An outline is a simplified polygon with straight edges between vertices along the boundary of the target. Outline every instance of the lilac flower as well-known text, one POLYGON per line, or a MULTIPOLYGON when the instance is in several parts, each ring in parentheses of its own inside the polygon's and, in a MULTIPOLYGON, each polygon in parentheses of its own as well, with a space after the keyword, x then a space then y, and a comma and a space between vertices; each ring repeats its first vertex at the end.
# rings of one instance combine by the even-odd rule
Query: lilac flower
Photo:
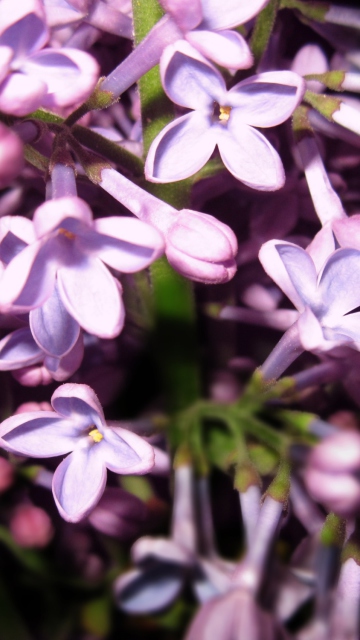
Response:
MULTIPOLYGON (((360 305, 360 299, 358 283, 360 266, 360 251, 348 248, 340 249, 332 252, 321 268, 317 267, 314 261, 306 251, 293 244, 274 240, 264 244, 259 254, 259 258, 265 270, 291 300, 300 313, 298 320, 290 328, 264 364, 263 372, 266 377, 278 377, 304 349, 315 352, 330 351, 336 347, 347 346, 360 349, 360 315, 356 308, 360 305)), ((325 252, 326 241, 320 249, 325 252)))
POLYGON ((106 468, 118 474, 145 474, 153 467, 154 455, 151 445, 138 436, 124 429, 107 427, 100 403, 93 390, 86 385, 64 384, 56 390, 51 399, 53 411, 37 411, 15 415, 5 420, 0 427, 0 444, 7 451, 21 455, 43 458, 58 456, 71 452, 60 464, 54 474, 52 486, 55 501, 62 517, 70 522, 76 522, 87 516, 97 503, 104 492, 106 481, 106 468))
POLYGON ((0 7, 0 110, 17 116, 24 116, 41 105, 47 107, 63 107, 72 105, 88 97, 95 85, 99 74, 98 64, 91 56, 84 52, 73 49, 55 49, 43 48, 50 37, 46 24, 43 4, 38 0, 20 0, 15 3, 10 0, 2 0, 0 7))
POLYGON ((194 174, 208 161, 217 145, 224 164, 235 177, 249 186, 264 191, 275 190, 283 186, 285 179, 284 170, 278 154, 268 141, 255 127, 272 127, 284 122, 292 113, 301 100, 305 89, 304 79, 290 71, 263 73, 244 80, 228 91, 221 74, 186 42, 180 41, 166 50, 161 61, 161 72, 164 89, 171 100, 179 105, 193 110, 166 126, 151 145, 145 165, 145 174, 148 180, 161 183, 181 180, 194 174))
MULTIPOLYGON (((32 317, 32 330, 43 347, 47 342, 49 354, 57 349, 56 355, 66 354, 75 343, 78 333, 78 324, 87 331, 100 337, 110 338, 120 334, 124 320, 124 311, 118 283, 106 268, 102 260, 114 269, 130 273, 146 267, 163 252, 163 241, 161 235, 153 228, 139 221, 128 218, 110 217, 93 221, 91 211, 85 202, 76 197, 66 197, 46 202, 35 211, 33 222, 37 239, 22 250, 9 263, 4 272, 0 286, 0 304, 4 312, 23 313, 41 307, 32 317), (63 335, 62 329, 63 325, 57 318, 63 307, 74 321, 69 322, 67 335, 63 335), (48 327, 53 327, 53 333, 48 333, 48 327)), ((5 251, 4 242, 0 242, 0 251, 5 251)), ((18 243, 14 235, 8 242, 18 243)))
POLYGON ((128 10, 129 2, 122 0, 117 0, 115 4, 105 0, 43 0, 48 27, 57 28, 72 25, 76 26, 84 24, 90 25, 94 28, 128 38, 132 38, 132 20, 128 10))

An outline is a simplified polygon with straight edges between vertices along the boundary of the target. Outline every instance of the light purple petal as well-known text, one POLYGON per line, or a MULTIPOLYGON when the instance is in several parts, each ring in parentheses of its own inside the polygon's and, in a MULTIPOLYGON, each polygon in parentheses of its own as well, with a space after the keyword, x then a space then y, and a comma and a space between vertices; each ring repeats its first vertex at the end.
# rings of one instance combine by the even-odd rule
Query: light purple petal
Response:
POLYGON ((166 12, 171 14, 178 26, 185 32, 197 26, 202 18, 202 11, 201 0, 160 0, 160 3, 166 12))
POLYGON ((28 246, 26 243, 13 233, 10 231, 6 233, 6 234, 1 241, 0 246, 0 260, 5 266, 19 253, 28 246))
POLYGON ((281 259, 289 275, 291 281, 305 306, 311 306, 319 302, 316 289, 317 277, 314 263, 306 251, 295 245, 279 243, 275 245, 281 259))
POLYGON ((15 331, 8 335, 0 341, 0 370, 2 371, 15 370, 25 366, 29 366, 42 361, 44 355, 42 351, 35 342, 29 328, 22 328, 15 331))
POLYGON ((212 111, 214 101, 220 102, 226 93, 226 86, 222 76, 200 53, 184 40, 179 40, 173 45, 168 46, 162 56, 160 66, 162 80, 165 91, 171 100, 177 104, 188 108, 212 111))
POLYGON ((170 565, 157 565, 144 570, 134 570, 124 574, 114 583, 115 595, 118 606, 123 610, 131 614, 145 614, 154 613, 163 609, 170 605, 180 592, 184 583, 184 573, 179 567, 170 565))
POLYGON ((244 122, 255 127, 270 127, 278 125, 288 119, 300 102, 305 91, 305 81, 298 75, 290 71, 277 71, 263 73, 249 78, 234 86, 228 93, 229 105, 235 109, 244 122))
POLYGON ((87 426, 91 427, 94 423, 101 431, 105 421, 102 407, 94 391, 87 384, 80 384, 68 383, 60 386, 54 393, 51 399, 51 403, 55 411, 65 418, 72 418, 82 425, 82 429, 87 426))
POLYGON ((44 303, 51 294, 55 285, 57 249, 56 243, 52 241, 40 240, 25 248, 12 260, 6 268, 0 282, 0 303, 3 313, 14 308, 16 312, 26 312, 44 303))
POLYGON ((211 117, 199 112, 192 112, 177 119, 165 127, 161 133, 154 140, 149 150, 145 165, 145 173, 146 179, 152 182, 163 183, 176 181, 184 179, 192 175, 202 168, 210 157, 215 147, 215 140, 212 134, 211 125, 211 117))
POLYGON ((185 277, 197 282, 201 282, 205 284, 218 284, 228 282, 236 274, 237 266, 235 259, 217 263, 207 262, 192 257, 177 249, 170 244, 166 251, 166 255, 169 262, 173 268, 185 277))
POLYGON ((348 217, 332 221, 332 229, 341 247, 347 247, 354 248, 360 250, 360 214, 356 214, 348 218, 348 217))
POLYGON ((76 343, 69 353, 67 353, 63 358, 54 358, 50 356, 46 356, 44 360, 44 365, 51 374, 52 378, 57 381, 63 381, 70 377, 79 367, 82 361, 84 353, 84 345, 82 333, 81 333, 76 343))
POLYGON ((99 76, 99 68, 97 62, 88 54, 82 51, 64 48, 60 50, 45 49, 29 57, 22 65, 21 70, 32 78, 47 83, 47 93, 42 100, 42 104, 47 107, 62 106, 68 106, 82 101, 88 97, 95 86, 99 76))
POLYGON ((42 81, 38 79, 32 79, 20 73, 13 73, 6 78, 0 85, 0 110, 6 113, 17 116, 23 116, 28 114, 37 109, 40 105, 43 98, 46 93, 46 84, 42 81))
POLYGON ((57 286, 55 286, 52 294, 42 306, 31 311, 29 319, 31 331, 36 342, 49 356, 59 357, 63 356, 69 352, 74 346, 78 339, 80 331, 79 323, 69 314, 62 303, 58 293, 57 286))
POLYGON ((259 259, 265 271, 270 277, 281 289, 299 311, 304 311, 305 305, 297 290, 292 282, 278 251, 279 246, 297 246, 277 240, 272 240, 265 243, 261 248, 259 254, 259 259))
POLYGON ((227 125, 217 124, 216 129, 217 141, 221 157, 228 170, 239 180, 248 186, 261 191, 271 191, 281 188, 285 181, 284 169, 278 154, 265 137, 255 129, 243 124, 242 117, 238 117, 237 108, 231 112, 227 125))
POLYGON ((0 43, 1 46, 8 46, 12 48, 17 65, 34 51, 37 51, 45 45, 49 36, 46 24, 39 11, 39 6, 30 6, 30 2, 25 3, 19 1, 15 3, 2 0, 1 4, 0 21, 0 32, 1 30, 0 43), (11 23, 4 30, 5 24, 11 20, 11 23), (37 9, 37 14, 33 11, 37 9), (8 7, 6 13, 6 4, 8 7))
MULTIPOLYGON (((131 552, 131 556, 134 563, 138 565, 151 559, 161 562, 179 565, 192 565, 194 561, 193 555, 185 546, 183 547, 172 538, 167 538, 148 536, 143 536, 136 541, 132 547, 131 552)), ((189 542, 184 539, 184 546, 189 542)))
POLYGON ((192 30, 186 34, 186 40, 204 56, 211 59, 217 64, 226 68, 233 69, 243 69, 251 67, 253 60, 252 54, 245 40, 241 35, 234 31, 225 31, 217 32, 204 30, 192 30))
POLYGON ((54 474, 53 481, 53 493, 55 501, 61 516, 66 520, 70 522, 77 522, 86 517, 95 506, 103 493, 105 488, 107 475, 105 466, 101 458, 97 454, 97 443, 88 445, 85 438, 83 443, 73 451, 57 468, 54 474))
MULTIPOLYGON (((92 226, 92 213, 90 208, 85 201, 77 197, 64 197, 53 200, 46 201, 35 210, 33 218, 33 224, 38 239, 57 227, 61 227, 62 223, 70 218, 75 219, 81 222, 85 225, 92 226)), ((83 227, 79 225, 80 230, 83 227)))
POLYGON ((338 318, 360 306, 360 252, 355 249, 339 249, 333 253, 325 265, 323 270, 319 277, 319 287, 324 303, 327 308, 326 318, 338 318))
POLYGON ((333 230, 334 221, 328 221, 314 237, 310 244, 306 248, 306 250, 314 262, 317 272, 321 270, 329 256, 336 250, 335 241, 333 230))
POLYGON ((35 241, 36 237, 34 231, 33 222, 27 218, 25 218, 22 216, 11 215, 7 215, 0 218, 0 236, 1 242, 8 232, 10 232, 19 238, 24 244, 29 244, 35 241))
POLYGON ((94 221, 94 230, 90 230, 78 237, 78 246, 88 252, 92 252, 108 265, 117 270, 126 273, 132 273, 145 268, 161 255, 164 249, 164 241, 162 235, 153 227, 137 219, 128 217, 111 216, 107 218, 102 218, 94 221))
POLYGON ((54 412, 43 411, 18 414, 13 416, 1 423, 0 430, 0 435, 1 443, 4 448, 17 454, 41 458, 61 455, 73 450, 79 438, 78 430, 72 421, 57 416, 54 412))
POLYGON ((58 270, 58 289, 63 303, 67 310, 80 325, 84 329, 88 332, 103 338, 113 338, 121 332, 124 321, 124 309, 119 289, 114 278, 99 259, 85 256, 79 257, 75 267, 63 267, 58 270))
POLYGON ((10 64, 13 57, 13 51, 11 47, 7 46, 2 46, 0 43, 0 83, 5 79, 7 75, 10 71, 10 64))
POLYGON ((99 456, 101 446, 101 455, 107 467, 116 473, 129 474, 141 474, 146 473, 154 466, 155 456, 152 446, 141 437, 131 432, 121 428, 106 428, 101 430, 104 435, 103 439, 99 444, 99 456))
POLYGON ((203 19, 201 23, 201 28, 212 30, 219 30, 231 28, 247 22, 261 11, 265 7, 269 0, 243 0, 222 0, 220 7, 219 0, 202 0, 203 19))

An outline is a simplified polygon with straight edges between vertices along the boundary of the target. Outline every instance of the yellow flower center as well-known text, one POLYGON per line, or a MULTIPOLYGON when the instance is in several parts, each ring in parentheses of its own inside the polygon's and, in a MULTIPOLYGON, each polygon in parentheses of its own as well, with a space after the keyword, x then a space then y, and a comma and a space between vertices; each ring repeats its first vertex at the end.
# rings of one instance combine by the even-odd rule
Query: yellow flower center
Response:
POLYGON ((95 443, 99 443, 103 438, 103 436, 96 427, 89 432, 89 436, 92 438, 95 443))
POLYGON ((67 238, 71 240, 74 240, 76 236, 75 235, 75 234, 71 232, 66 229, 62 228, 59 228, 58 231, 59 234, 63 235, 67 238))
POLYGON ((231 107, 229 106, 220 106, 219 109, 219 121, 224 123, 228 121, 230 116, 231 111, 231 107))

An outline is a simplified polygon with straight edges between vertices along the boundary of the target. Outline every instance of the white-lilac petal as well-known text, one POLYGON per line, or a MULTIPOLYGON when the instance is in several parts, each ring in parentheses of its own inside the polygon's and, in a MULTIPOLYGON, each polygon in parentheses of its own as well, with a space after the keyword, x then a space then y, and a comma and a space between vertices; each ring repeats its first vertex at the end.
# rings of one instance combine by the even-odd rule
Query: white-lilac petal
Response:
POLYGON ((111 267, 121 272, 131 273, 145 268, 163 253, 164 243, 162 236, 156 228, 134 218, 116 216, 94 220, 94 229, 78 236, 78 246, 88 252, 94 253, 104 262, 111 267))
POLYGON ((325 318, 336 318, 352 311, 360 306, 360 289, 359 285, 360 275, 360 251, 353 249, 338 249, 329 258, 319 276, 319 289, 327 309, 325 318))
POLYGON ((215 147, 216 142, 211 129, 211 117, 200 111, 194 111, 177 119, 165 127, 151 145, 145 164, 145 178, 152 182, 163 183, 176 181, 184 179, 196 173, 209 160, 215 147))
POLYGON ((201 24, 201 28, 212 30, 219 30, 232 28, 242 24, 248 21, 255 16, 268 4, 269 0, 243 0, 222 0, 220 6, 218 0, 201 0, 203 16, 201 24))
POLYGON ((42 7, 40 2, 32 2, 31 0, 25 4, 23 0, 15 3, 10 0, 2 0, 0 7, 0 45, 12 47, 14 53, 14 57, 18 65, 28 56, 42 48, 48 40, 49 34, 44 18, 42 7))
POLYGON ((249 47, 244 39, 241 35, 234 31, 229 30, 217 32, 199 29, 188 32, 185 36, 186 40, 205 57, 211 59, 217 64, 226 68, 235 69, 243 69, 251 67, 253 61, 253 57, 249 47))
POLYGON ((3 312, 11 310, 18 312, 26 312, 44 303, 50 296, 55 286, 57 249, 54 242, 45 240, 37 241, 23 249, 17 256, 13 258, 6 268, 0 281, 0 306, 3 312))
POLYGON ((41 458, 56 456, 65 454, 73 450, 78 440, 78 430, 73 421, 58 416, 53 412, 45 411, 16 414, 2 422, 0 426, 0 444, 7 450, 16 454, 41 458))
POLYGON ((82 334, 80 334, 76 343, 69 353, 60 358, 55 358, 51 356, 45 356, 44 361, 44 365, 50 373, 53 379, 57 381, 63 381, 67 379, 77 371, 82 361, 84 353, 84 343, 82 334))
POLYGON ((313 306, 318 303, 317 288, 317 276, 315 266, 311 258, 306 251, 301 248, 291 244, 279 243, 276 248, 283 263, 296 290, 303 302, 304 306, 313 306))
POLYGON ((33 219, 33 223, 36 235, 40 238, 58 227, 62 227, 62 223, 69 218, 73 218, 82 222, 86 225, 92 226, 92 213, 90 208, 85 201, 77 197, 64 197, 47 201, 38 207, 34 213, 33 219))
POLYGON ((232 279, 235 274, 237 269, 237 265, 234 259, 219 263, 209 262, 191 257, 183 252, 171 245, 167 248, 166 255, 169 263, 173 268, 184 276, 194 281, 206 284, 218 284, 227 282, 232 279))
POLYGON ((0 371, 16 370, 22 367, 32 365, 42 361, 43 357, 43 352, 36 343, 29 328, 25 327, 25 328, 18 329, 3 338, 0 342, 0 371))
POLYGON ((284 185, 285 177, 283 166, 278 154, 265 137, 255 129, 244 124, 242 116, 235 108, 231 113, 226 127, 219 123, 213 129, 222 159, 226 167, 236 178, 250 187, 264 191, 271 191, 279 189, 284 185))
POLYGON ((105 489, 107 473, 104 463, 98 452, 99 443, 90 443, 91 437, 83 440, 72 453, 63 460, 54 473, 52 486, 55 502, 62 517, 69 522, 77 522, 86 517, 98 502, 105 489))
POLYGON ((83 329, 92 334, 104 338, 112 338, 117 336, 123 328, 125 314, 122 299, 116 281, 101 261, 97 258, 79 254, 75 266, 66 266, 59 268, 57 273, 59 294, 64 305, 68 312, 80 325, 83 329))
POLYGON ((21 117, 26 115, 37 109, 41 104, 42 100, 45 95, 47 90, 46 85, 42 80, 28 77, 20 73, 12 73, 0 84, 0 111, 13 115, 21 117))
POLYGON ((34 339, 44 352, 51 356, 59 358, 67 354, 73 348, 79 337, 80 327, 78 323, 67 311, 62 302, 58 292, 57 286, 55 286, 51 296, 45 302, 42 306, 32 310, 29 315, 30 328, 34 339))
POLYGON ((57 388, 51 399, 51 403, 55 411, 65 418, 69 418, 73 417, 80 425, 82 429, 87 426, 90 427, 93 423, 100 431, 105 423, 105 420, 102 407, 93 389, 85 384, 66 383, 57 388))
POLYGON ((220 102, 226 93, 226 86, 222 76, 197 50, 184 40, 180 40, 173 45, 168 46, 162 56, 160 66, 162 81, 165 91, 171 100, 181 106, 193 109, 206 110, 212 109, 213 101, 220 102))
POLYGON ((301 101, 305 91, 305 80, 295 73, 290 71, 275 71, 262 73, 251 77, 235 85, 228 93, 228 104, 234 108, 240 114, 243 121, 250 125, 258 127, 270 127, 278 125, 288 119, 301 101))
POLYGON ((194 28, 202 20, 202 5, 201 0, 160 0, 160 3, 166 12, 171 14, 171 15, 179 27, 185 32, 194 28))
POLYGON ((4 46, 0 44, 0 83, 5 79, 10 70, 10 64, 13 57, 13 49, 9 46, 4 46))
POLYGON ((161 565, 157 565, 141 570, 135 570, 125 573, 114 584, 115 596, 118 606, 123 610, 131 614, 139 614, 154 613, 163 609, 170 605, 180 592, 184 583, 184 573, 181 567, 165 564, 161 565))
POLYGON ((69 106, 86 99, 94 88, 99 76, 99 67, 94 58, 85 52, 74 49, 64 48, 60 50, 45 49, 29 57, 22 65, 21 70, 30 77, 45 82, 47 86, 47 93, 42 100, 42 104, 47 107, 62 107, 69 106))
POLYGON ((149 472, 154 465, 155 457, 153 448, 147 441, 130 431, 117 427, 115 428, 105 427, 102 431, 104 438, 99 444, 99 449, 101 446, 101 454, 105 463, 107 468, 116 473, 127 474, 143 474, 149 472))
POLYGON ((32 221, 22 216, 12 215, 7 215, 0 218, 0 237, 1 243, 9 231, 20 240, 23 242, 23 249, 25 245, 35 241, 36 238, 32 221))
POLYGON ((263 244, 259 252, 259 259, 265 271, 291 301, 299 311, 303 311, 305 307, 304 303, 297 290, 292 282, 278 251, 278 246, 289 246, 298 247, 292 243, 282 242, 275 240, 271 240, 263 244))
POLYGON ((332 229, 339 244, 343 247, 348 247, 355 248, 360 250, 360 214, 356 214, 348 218, 347 217, 342 219, 334 220, 332 224, 332 229))

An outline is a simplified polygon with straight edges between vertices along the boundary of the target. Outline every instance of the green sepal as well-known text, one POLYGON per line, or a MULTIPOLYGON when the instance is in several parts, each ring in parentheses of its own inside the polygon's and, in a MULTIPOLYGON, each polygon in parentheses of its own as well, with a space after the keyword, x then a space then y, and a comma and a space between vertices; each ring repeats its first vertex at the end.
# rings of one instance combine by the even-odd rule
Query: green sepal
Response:
POLYGON ((308 90, 304 94, 304 101, 309 104, 329 121, 333 122, 333 114, 339 110, 342 102, 340 98, 335 97, 322 94, 317 94, 308 90))
POLYGON ((320 22, 325 22, 326 15, 329 10, 331 5, 329 3, 312 1, 310 2, 304 2, 300 0, 280 0, 280 9, 293 9, 299 11, 301 15, 307 18, 320 22))
POLYGON ((345 71, 329 71, 324 73, 318 74, 308 74, 303 77, 308 81, 311 80, 315 80, 320 82, 328 88, 328 89, 336 91, 343 91, 342 83, 343 83, 346 74, 345 71))
POLYGON ((320 534, 320 542, 325 546, 334 546, 340 548, 342 548, 345 539, 346 529, 346 523, 344 519, 340 517, 333 513, 329 513, 325 521, 320 534))
POLYGON ((281 462, 277 473, 270 485, 265 493, 264 498, 269 497, 276 501, 281 502, 286 506, 288 500, 290 489, 290 470, 291 470, 289 462, 285 460, 281 462))

